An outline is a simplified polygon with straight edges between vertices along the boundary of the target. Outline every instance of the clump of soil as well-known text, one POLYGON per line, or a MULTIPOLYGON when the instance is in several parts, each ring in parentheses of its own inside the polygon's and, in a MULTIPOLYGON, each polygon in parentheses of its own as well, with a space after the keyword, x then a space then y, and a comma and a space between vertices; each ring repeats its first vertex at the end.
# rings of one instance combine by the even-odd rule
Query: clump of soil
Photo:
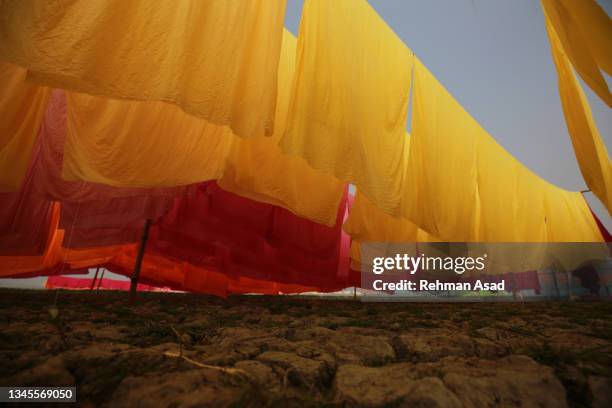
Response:
POLYGON ((128 305, 126 292, 60 292, 56 305, 57 312, 48 313, 56 298, 55 292, 0 289, 0 386, 47 386, 76 385, 78 402, 83 406, 131 407, 184 406, 374 406, 483 407, 487 406, 612 407, 612 303, 526 303, 362 303, 357 301, 285 296, 240 296, 224 300, 200 295, 157 293, 141 293, 135 306, 128 305))

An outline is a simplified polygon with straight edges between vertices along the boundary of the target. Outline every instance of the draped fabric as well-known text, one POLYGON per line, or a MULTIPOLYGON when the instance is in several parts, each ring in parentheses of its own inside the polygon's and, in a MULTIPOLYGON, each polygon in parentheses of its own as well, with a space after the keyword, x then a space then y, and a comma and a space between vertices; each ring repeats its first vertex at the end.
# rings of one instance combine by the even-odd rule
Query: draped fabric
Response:
POLYGON ((20 255, 0 256, 0 277, 45 276, 43 275, 61 273, 72 268, 77 269, 104 264, 109 261, 118 253, 120 246, 100 247, 84 249, 68 249, 63 247, 64 230, 58 228, 60 208, 59 203, 54 203, 52 211, 52 216, 45 232, 46 236, 46 244, 44 252, 40 255, 34 256, 20 255))
POLYGON ((398 213, 405 171, 405 131, 413 61, 414 56, 365 0, 310 0, 305 2, 298 36, 296 70, 292 88, 286 131, 280 143, 286 153, 303 157, 312 167, 332 174, 341 180, 355 184, 366 196, 385 212, 394 215, 398 213))
POLYGON ((48 230, 53 212, 53 203, 32 194, 32 175, 30 170, 18 192, 0 193, 0 255, 41 255, 46 247, 48 235, 48 230))
POLYGON ((63 245, 68 248, 81 248, 114 245, 139 242, 146 219, 154 220, 165 214, 171 206, 175 197, 169 196, 139 196, 135 197, 123 197, 106 200, 79 202, 62 202, 60 217, 60 228, 65 230, 63 245))
MULTIPOLYGON (((191 194, 175 200, 172 210, 152 226, 141 273, 143 283, 223 296, 233 293, 259 292, 266 293, 289 293, 311 291, 335 291, 351 285, 358 277, 348 272, 348 246, 347 237, 342 237, 340 226, 345 213, 345 199, 338 211, 338 221, 335 227, 329 227, 297 217, 284 209, 246 199, 224 191, 211 182, 192 190, 191 194)), ((84 228, 62 227, 59 222, 60 204, 55 203, 48 226, 44 252, 37 256, 0 256, 0 277, 37 276, 79 272, 88 267, 102 266, 130 277, 134 267, 138 244, 110 245, 105 234, 121 229, 120 222, 114 227, 93 228, 101 219, 84 220, 84 228), (70 248, 66 238, 70 233, 74 239, 89 240, 88 248, 70 248)), ((125 220, 123 233, 132 226, 125 220)), ((141 234, 142 228, 132 230, 141 234)))
POLYGON ((228 127, 216 126, 207 121, 188 115, 175 106, 164 102, 122 101, 69 92, 67 96, 67 133, 64 156, 63 178, 70 181, 80 180, 121 187, 156 187, 179 186, 218 178, 222 175, 228 150, 232 141, 232 133, 228 127))
POLYGON ((546 16, 545 20, 553 58, 557 70, 559 90, 566 122, 581 172, 586 183, 594 194, 601 200, 608 209, 608 213, 612 215, 612 166, 608 152, 595 123, 589 104, 573 71, 568 56, 565 52, 556 30, 551 24, 551 20, 546 16))
POLYGON ((90 94, 124 99, 168 101, 177 104, 186 112, 220 125, 227 125, 240 137, 272 132, 276 92, 276 77, 286 1, 282 0, 186 0, 178 2, 173 0, 8 0, 0 3, 0 59, 28 68, 33 80, 47 85, 90 94))
POLYGON ((604 10, 593 0, 540 0, 548 21, 558 36, 559 45, 564 51, 568 58, 582 78, 591 88, 608 106, 612 108, 612 95, 609 90, 606 80, 602 74, 602 70, 612 76, 612 23, 604 10))
MULTIPOLYGON (((184 290, 196 293, 204 293, 222 297, 226 297, 233 294, 255 293, 273 295, 284 293, 299 293, 317 291, 319 288, 292 284, 285 284, 267 280, 263 281, 244 277, 233 278, 217 271, 193 265, 189 263, 167 258, 153 253, 148 253, 143 260, 139 281, 145 284, 157 286, 164 286, 176 290, 184 290)), ((130 276, 135 261, 136 251, 134 247, 125 247, 118 256, 114 257, 112 262, 104 266, 115 273, 130 276)))
POLYGON ((348 218, 343 226, 344 231, 351 236, 352 240, 351 245, 351 257, 353 268, 358 270, 361 259, 361 252, 360 247, 361 243, 373 242, 382 243, 400 243, 433 242, 438 240, 419 228, 409 220, 390 216, 379 209, 358 190, 348 218))
POLYGON ((10 64, 0 62, 0 192, 16 191, 20 188, 30 161, 31 152, 46 108, 49 92, 48 88, 34 86, 25 82, 26 70, 10 64))
POLYGON ((321 290, 336 290, 346 285, 347 273, 342 268, 340 257, 349 255, 342 252, 341 223, 345 209, 345 200, 338 210, 336 227, 329 227, 297 217, 284 209, 267 204, 255 202, 224 191, 212 182, 200 186, 195 194, 177 200, 172 210, 152 227, 148 250, 153 253, 188 262, 194 265, 223 272, 232 277, 244 277, 317 287, 321 290))
POLYGON ((64 149, 66 137, 66 105, 65 92, 55 89, 52 93, 49 105, 40 128, 37 143, 40 151, 33 156, 33 180, 35 192, 44 198, 65 202, 76 202, 98 200, 107 200, 120 197, 153 196, 175 196, 181 194, 185 191, 185 187, 153 188, 118 188, 101 184, 79 181, 67 181, 62 178, 62 170, 64 158, 64 149))
POLYGON ((226 190, 261 201, 281 206, 303 217, 328 225, 334 225, 344 184, 331 175, 313 169, 301 158, 284 155, 277 145, 285 122, 290 81, 292 77, 295 57, 295 37, 285 30, 279 73, 279 103, 277 107, 278 120, 272 138, 261 135, 246 139, 233 137, 229 128, 213 125, 206 121, 187 115, 174 106, 161 102, 121 101, 89 96, 72 92, 67 92, 67 106, 60 91, 54 91, 51 107, 44 122, 44 166, 52 166, 53 172, 40 175, 41 180, 48 180, 43 186, 49 196, 64 200, 99 199, 88 195, 84 187, 91 187, 92 183, 78 183, 84 181, 129 189, 114 189, 102 186, 104 195, 109 198, 118 195, 151 194, 160 195, 166 189, 151 190, 137 187, 173 186, 221 178, 220 183, 226 190), (73 190, 80 197, 67 197, 62 188, 73 190), (306 188, 313 193, 306 197, 300 192, 306 188))
POLYGON ((404 213, 407 218, 429 233, 445 241, 484 242, 602 242, 602 237, 581 193, 565 191, 539 178, 504 150, 458 103, 417 59, 415 66, 414 112, 409 165, 404 213))
POLYGON ((253 200, 283 207, 297 215, 322 224, 333 226, 336 222, 338 207, 344 191, 344 184, 332 175, 312 168, 300 157, 285 155, 277 145, 285 129, 291 83, 295 68, 296 38, 285 30, 281 53, 281 60, 279 65, 278 92, 274 131, 272 137, 255 137, 247 139, 234 139, 227 159, 224 176, 217 182, 223 189, 253 200))

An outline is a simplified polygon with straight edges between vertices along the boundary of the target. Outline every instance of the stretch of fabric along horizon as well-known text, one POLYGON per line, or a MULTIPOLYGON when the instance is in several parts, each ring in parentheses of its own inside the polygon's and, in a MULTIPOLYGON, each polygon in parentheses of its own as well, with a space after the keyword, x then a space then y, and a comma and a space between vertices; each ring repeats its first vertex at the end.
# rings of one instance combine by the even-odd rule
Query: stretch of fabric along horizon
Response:
MULTIPOLYGON (((130 277, 145 219, 154 220, 140 275, 144 283, 223 296, 242 292, 279 293, 337 290, 358 284, 363 242, 467 242, 467 251, 482 248, 470 243, 523 242, 530 243, 603 242, 600 228, 581 194, 563 190, 539 178, 503 149, 461 106, 410 51, 365 0, 306 0, 298 39, 282 27, 286 0, 210 0, 162 1, 6 0, 0 6, 0 109, 0 277, 21 277, 85 271, 88 267, 102 266, 130 277), (354 183, 358 194, 346 223, 347 184, 354 183), (412 137, 405 132, 411 87, 414 87, 412 137)), ((568 0, 542 0, 567 123, 582 172, 592 190, 610 208, 612 176, 609 158, 571 64, 604 101, 607 97, 596 74, 610 69, 606 45, 589 47, 607 29, 589 0, 579 7, 568 0)), ((511 268, 526 271, 558 260, 565 266, 610 255, 607 247, 594 245, 587 251, 527 251, 520 260, 507 260, 490 273, 503 274, 511 268)))

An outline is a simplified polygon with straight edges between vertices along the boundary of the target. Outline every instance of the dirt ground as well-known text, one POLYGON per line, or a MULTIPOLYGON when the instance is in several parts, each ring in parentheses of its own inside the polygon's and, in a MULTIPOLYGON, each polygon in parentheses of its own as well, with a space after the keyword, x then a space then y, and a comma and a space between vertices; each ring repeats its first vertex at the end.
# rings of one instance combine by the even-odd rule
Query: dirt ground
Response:
POLYGON ((128 305, 126 292, 59 292, 55 313, 56 291, 0 290, 0 386, 76 385, 79 405, 116 407, 197 406, 306 406, 515 407, 612 406, 612 303, 539 303, 365 303, 349 300, 327 300, 319 298, 243 296, 225 300, 199 295, 159 293, 141 293, 135 306, 128 305))

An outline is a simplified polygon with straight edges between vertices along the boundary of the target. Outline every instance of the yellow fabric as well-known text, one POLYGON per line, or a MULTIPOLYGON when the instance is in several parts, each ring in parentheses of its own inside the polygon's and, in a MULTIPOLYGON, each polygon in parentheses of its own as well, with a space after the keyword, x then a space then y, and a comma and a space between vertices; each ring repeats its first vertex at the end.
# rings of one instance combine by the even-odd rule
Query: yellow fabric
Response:
POLYGON ((279 68, 278 89, 275 131, 271 137, 257 137, 246 139, 234 139, 228 158, 224 175, 217 183, 224 189, 254 200, 284 207, 298 215, 316 222, 331 226, 336 224, 338 207, 344 191, 344 184, 330 174, 315 170, 300 157, 285 155, 278 146, 278 142, 285 128, 290 88, 295 66, 296 38, 286 30, 284 37, 279 68))
POLYGON ((605 79, 601 73, 602 69, 612 76, 612 23, 604 10, 593 0, 540 0, 546 16, 558 36, 562 48, 573 65, 582 78, 592 89, 608 106, 612 108, 612 97, 605 79))
POLYGON ((579 83, 573 71, 568 58, 564 51, 556 31, 550 24, 550 20, 546 17, 546 26, 551 45, 551 49, 558 76, 559 91, 567 125, 574 149, 575 154, 583 176, 591 191, 606 205, 608 212, 612 215, 612 166, 608 152, 595 123, 589 104, 579 83))
POLYGON ((177 104, 187 112, 220 125, 228 125, 239 137, 272 132, 276 90, 276 78, 286 0, 5 0, 0 3, 0 59, 25 67, 32 71, 32 78, 48 85, 80 92, 126 99, 170 101, 177 104))
POLYGON ((7 63, 0 63, 0 191, 17 191, 24 177, 29 163, 32 150, 49 97, 49 89, 42 87, 34 86, 25 82, 26 70, 7 63))
POLYGON ((395 218, 386 214, 379 209, 358 190, 356 195, 348 217, 343 227, 344 231, 351 236, 352 240, 362 242, 392 242, 397 243, 408 242, 431 242, 437 240, 408 220, 399 218, 395 218))
POLYGON ((596 0, 560 0, 561 2, 570 13, 573 19, 580 25, 580 29, 587 43, 589 49, 593 55, 599 67, 610 75, 612 75, 612 22, 604 9, 598 4, 596 0))
POLYGON ((395 218, 385 213, 379 209, 358 190, 357 190, 353 204, 349 213, 349 216, 343 226, 344 231, 351 236, 351 249, 350 253, 353 269, 359 270, 361 266, 361 244, 369 242, 382 243, 400 243, 433 242, 437 240, 408 220, 399 218, 395 218))
POLYGON ((333 174, 340 179, 354 184, 383 211, 393 215, 398 212, 405 171, 404 146, 411 73, 414 56, 365 0, 307 0, 304 5, 299 32, 295 79, 293 83, 286 131, 281 140, 281 146, 285 152, 303 157, 314 168, 333 174))
POLYGON ((64 153, 63 178, 67 180, 81 180, 122 187, 158 187, 184 185, 218 178, 222 176, 227 154, 233 138, 230 128, 213 125, 208 121, 186 114, 174 105, 162 102, 116 100, 69 92, 67 96, 67 134, 64 153))
POLYGON ((567 191, 554 186, 535 175, 502 148, 458 103, 417 59, 415 66, 414 104, 409 166, 404 202, 404 215, 421 228, 444 241, 481 242, 600 242, 603 238, 581 193, 567 191))
POLYGON ((130 101, 110 99, 68 92, 67 136, 64 156, 63 177, 68 180, 82 180, 124 187, 157 187, 189 184, 218 178, 220 186, 229 191, 259 201, 281 206, 301 216, 323 224, 335 225, 338 205, 343 193, 343 183, 331 175, 311 168, 302 158, 283 154, 277 144, 284 128, 291 82, 295 63, 296 38, 285 30, 279 69, 278 86, 277 120, 272 138, 261 135, 246 139, 234 137, 228 127, 222 127, 184 113, 177 106, 157 101, 130 101))

